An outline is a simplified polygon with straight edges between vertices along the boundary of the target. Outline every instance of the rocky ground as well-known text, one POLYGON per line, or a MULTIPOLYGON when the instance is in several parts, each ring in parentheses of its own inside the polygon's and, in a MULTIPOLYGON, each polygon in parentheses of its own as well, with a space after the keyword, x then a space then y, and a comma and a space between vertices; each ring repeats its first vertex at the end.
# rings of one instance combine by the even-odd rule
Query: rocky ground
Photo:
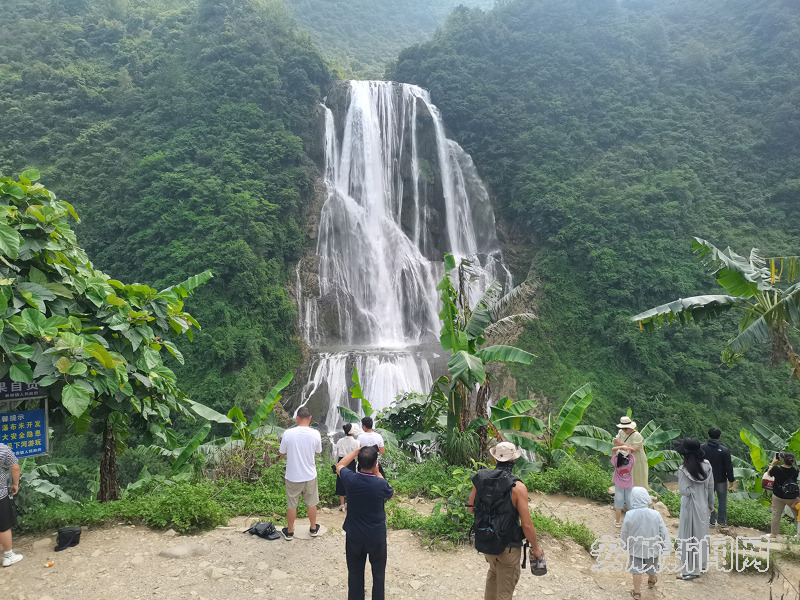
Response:
MULTIPOLYGON (((343 513, 323 508, 319 520, 328 530, 316 539, 301 539, 301 529, 308 521, 298 521, 298 534, 293 542, 264 540, 242 533, 254 518, 237 517, 227 526, 189 538, 125 525, 85 530, 78 546, 59 553, 53 551, 55 537, 18 538, 14 549, 25 554, 25 560, 10 568, 0 569, 0 600, 52 600, 78 598, 90 600, 164 598, 179 600, 285 598, 329 600, 346 598, 346 567, 344 557, 343 513), (181 559, 163 556, 176 548, 183 550, 181 559), (53 560, 52 568, 43 566, 53 560)), ((418 536, 408 531, 390 531, 387 573, 387 597, 399 599, 482 598, 486 566, 483 557, 467 546, 451 550, 427 549, 418 536)), ((523 572, 515 597, 523 598, 542 597, 569 600, 604 600, 630 597, 631 577, 610 571, 594 572, 595 559, 575 542, 555 539, 545 534, 541 538, 548 560, 549 573, 542 578, 523 572)), ((696 596, 705 600, 770 599, 769 575, 712 572, 694 581, 677 581, 672 575, 662 575, 655 590, 644 590, 642 599, 684 600, 696 596)), ((544 514, 586 523, 598 535, 616 535, 612 508, 579 499, 533 493, 530 503, 544 514)), ((773 584, 773 598, 790 589, 780 577, 773 584)), ((677 519, 666 519, 671 532, 677 532, 677 519)), ((753 535, 757 532, 741 530, 733 535, 753 535)))

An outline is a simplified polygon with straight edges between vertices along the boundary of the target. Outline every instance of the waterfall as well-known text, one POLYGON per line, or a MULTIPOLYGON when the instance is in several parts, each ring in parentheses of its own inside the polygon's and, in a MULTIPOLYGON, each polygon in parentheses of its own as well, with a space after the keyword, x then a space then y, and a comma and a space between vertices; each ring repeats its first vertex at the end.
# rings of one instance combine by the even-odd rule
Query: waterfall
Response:
POLYGON ((301 332, 312 351, 309 379, 302 390, 301 405, 309 404, 317 419, 323 417, 329 430, 335 429, 340 419, 336 407, 341 404, 360 412, 360 406, 350 405, 351 367, 358 367, 364 394, 376 410, 388 406, 401 391, 426 393, 442 369, 436 367, 439 328, 437 284, 443 273, 443 253, 471 260, 480 276, 470 283, 470 292, 481 293, 492 280, 499 277, 511 286, 510 276, 502 263, 489 196, 469 156, 454 141, 447 139, 441 117, 426 91, 416 86, 382 81, 350 81, 334 89, 323 106, 325 117, 325 197, 320 216, 316 251, 317 291, 304 293, 298 268, 296 292, 301 332))

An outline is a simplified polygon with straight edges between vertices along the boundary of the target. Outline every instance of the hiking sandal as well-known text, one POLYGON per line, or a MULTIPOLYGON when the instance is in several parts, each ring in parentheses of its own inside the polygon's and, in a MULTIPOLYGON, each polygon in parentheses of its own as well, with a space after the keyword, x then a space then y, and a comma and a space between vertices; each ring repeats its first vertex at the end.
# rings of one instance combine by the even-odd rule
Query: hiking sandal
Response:
POLYGON ((631 592, 630 593, 633 599, 634 600, 641 600, 641 592, 636 592, 635 590, 631 590, 631 592))

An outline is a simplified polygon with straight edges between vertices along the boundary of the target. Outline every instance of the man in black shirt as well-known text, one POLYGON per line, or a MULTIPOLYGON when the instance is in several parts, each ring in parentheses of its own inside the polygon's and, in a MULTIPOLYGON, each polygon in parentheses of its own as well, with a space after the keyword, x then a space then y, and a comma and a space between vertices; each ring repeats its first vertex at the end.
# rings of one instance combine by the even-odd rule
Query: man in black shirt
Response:
POLYGON ((715 490, 718 502, 718 511, 713 511, 710 516, 710 525, 714 526, 717 522, 721 528, 727 526, 727 493, 729 485, 735 481, 732 464, 731 455, 729 449, 720 443, 721 430, 717 428, 712 428, 708 430, 709 441, 701 446, 704 453, 704 457, 712 466, 715 490))
POLYGON ((395 491, 382 476, 378 467, 378 447, 370 445, 355 450, 340 460, 336 466, 336 471, 345 486, 348 510, 343 528, 346 533, 346 558, 348 570, 348 600, 365 600, 365 564, 368 556, 371 564, 373 582, 372 600, 384 600, 385 589, 385 572, 387 557, 385 501, 393 497, 395 491), (345 467, 358 457, 358 472, 353 472, 345 467))

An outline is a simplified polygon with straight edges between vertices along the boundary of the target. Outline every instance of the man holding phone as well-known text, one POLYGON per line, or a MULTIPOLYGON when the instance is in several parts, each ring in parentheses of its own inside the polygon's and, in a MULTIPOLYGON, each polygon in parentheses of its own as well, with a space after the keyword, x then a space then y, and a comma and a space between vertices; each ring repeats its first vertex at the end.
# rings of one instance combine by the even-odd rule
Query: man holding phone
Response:
POLYGON ((16 457, 6 444, 0 443, 0 544, 3 548, 3 567, 9 567, 23 559, 23 555, 12 552, 12 534, 11 529, 17 525, 17 519, 9 495, 17 495, 21 470, 16 457), (11 485, 8 484, 9 472, 11 477, 11 485))

